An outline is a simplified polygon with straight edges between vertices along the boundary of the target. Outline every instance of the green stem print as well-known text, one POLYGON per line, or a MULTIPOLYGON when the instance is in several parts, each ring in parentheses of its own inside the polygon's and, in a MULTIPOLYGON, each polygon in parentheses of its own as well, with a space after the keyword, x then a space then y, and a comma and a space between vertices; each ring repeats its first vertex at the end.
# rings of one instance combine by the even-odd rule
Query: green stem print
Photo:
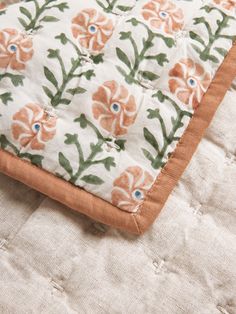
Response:
POLYGON ((63 33, 56 37, 56 39, 59 39, 63 45, 70 44, 75 51, 77 57, 71 59, 71 68, 67 69, 61 56, 59 48, 55 50, 51 49, 48 50, 49 54, 48 53, 48 58, 55 59, 57 60, 61 70, 62 79, 60 84, 57 79, 53 73, 48 67, 44 67, 44 73, 47 80, 54 86, 55 92, 54 92, 46 86, 43 86, 43 90, 49 98, 52 106, 56 107, 61 104, 65 105, 69 105, 71 101, 68 97, 69 96, 77 94, 81 94, 86 91, 84 88, 78 87, 70 89, 66 88, 71 80, 85 76, 87 80, 90 80, 93 75, 94 77, 94 70, 89 70, 85 72, 78 73, 76 72, 82 65, 82 55, 77 46, 63 33))
POLYGON ((97 4, 106 12, 108 13, 112 13, 117 14, 114 11, 114 9, 117 9, 121 11, 122 12, 126 12, 130 11, 133 7, 134 6, 118 5, 117 4, 118 0, 96 0, 97 4))
MULTIPOLYGON (((200 24, 204 24, 209 36, 207 44, 199 35, 192 31, 190 31, 190 38, 198 42, 203 48, 201 49, 198 45, 192 44, 193 47, 203 61, 207 61, 209 60, 215 63, 220 63, 219 59, 212 53, 212 48, 216 41, 220 39, 228 39, 233 42, 236 38, 236 36, 230 35, 227 34, 227 29, 225 33, 222 32, 229 27, 229 20, 235 20, 235 18, 227 15, 216 7, 203 6, 202 9, 209 13, 214 10, 219 12, 221 16, 221 19, 217 20, 217 29, 213 31, 209 23, 205 17, 195 18, 195 25, 200 24)), ((214 50, 223 57, 227 54, 227 50, 221 47, 215 47, 214 50)))
POLYGON ((134 18, 131 19, 126 22, 132 23, 133 26, 142 25, 146 29, 147 33, 147 37, 143 39, 143 46, 140 52, 134 38, 133 37, 131 32, 121 32, 120 40, 129 40, 133 50, 134 57, 134 61, 130 61, 128 57, 125 52, 118 47, 116 49, 117 56, 127 68, 125 69, 119 66, 117 66, 118 71, 125 77, 126 82, 130 84, 134 83, 136 84, 140 84, 140 78, 146 80, 152 81, 158 79, 159 77, 156 73, 148 71, 141 71, 140 68, 141 63, 145 60, 155 60, 160 66, 164 66, 168 61, 167 57, 165 53, 159 53, 155 55, 148 54, 149 49, 154 46, 153 40, 156 38, 159 38, 165 42, 166 46, 170 48, 175 45, 174 39, 169 37, 165 37, 164 35, 157 33, 152 32, 147 25, 140 21, 134 18))
POLYGON ((5 135, 0 135, 0 148, 2 149, 6 149, 8 146, 14 153, 14 154, 20 158, 28 159, 31 163, 37 166, 42 167, 42 162, 44 157, 40 155, 36 155, 28 153, 23 153, 14 145, 7 139, 5 135))
POLYGON ((59 162, 62 168, 63 167, 70 177, 69 182, 75 184, 77 181, 79 179, 89 184, 98 185, 102 184, 103 180, 99 177, 92 174, 83 175, 84 172, 89 169, 92 165, 102 164, 107 171, 111 171, 111 167, 115 167, 116 165, 113 157, 109 157, 102 159, 98 159, 96 158, 99 153, 103 151, 102 147, 106 142, 111 140, 108 138, 104 138, 97 128, 86 118, 84 114, 80 114, 82 115, 74 121, 79 123, 82 129, 89 127, 93 130, 96 135, 97 139, 97 143, 90 143, 90 151, 89 156, 85 157, 84 153, 77 134, 66 134, 65 144, 70 145, 75 145, 78 155, 78 169, 74 172, 70 162, 68 158, 61 152, 59 154, 59 162))
POLYGON ((173 142, 177 142, 180 138, 176 134, 177 131, 184 126, 183 122, 183 118, 186 117, 192 118, 192 113, 185 111, 181 110, 177 104, 169 97, 163 94, 160 91, 152 97, 158 97, 160 102, 168 101, 174 108, 176 112, 176 118, 172 117, 172 128, 169 134, 168 133, 163 119, 160 113, 159 109, 151 110, 153 109, 148 109, 148 114, 149 112, 148 119, 157 119, 161 128, 163 139, 163 146, 161 147, 153 134, 146 128, 144 128, 144 137, 147 142, 153 147, 156 152, 156 156, 154 156, 147 150, 143 148, 142 150, 146 158, 150 161, 153 168, 156 169, 162 168, 165 164, 166 153, 168 148, 173 142))
POLYGON ((43 26, 41 24, 45 22, 54 22, 58 21, 58 19, 52 15, 44 15, 45 12, 54 8, 58 9, 59 11, 64 12, 64 10, 68 8, 68 4, 66 2, 62 2, 58 4, 54 3, 58 1, 56 0, 47 0, 40 6, 39 2, 36 0, 29 0, 25 2, 33 2, 35 7, 35 11, 33 15, 31 9, 30 11, 25 7, 21 6, 20 11, 24 18, 18 18, 19 21, 26 31, 34 31, 39 29, 43 26))

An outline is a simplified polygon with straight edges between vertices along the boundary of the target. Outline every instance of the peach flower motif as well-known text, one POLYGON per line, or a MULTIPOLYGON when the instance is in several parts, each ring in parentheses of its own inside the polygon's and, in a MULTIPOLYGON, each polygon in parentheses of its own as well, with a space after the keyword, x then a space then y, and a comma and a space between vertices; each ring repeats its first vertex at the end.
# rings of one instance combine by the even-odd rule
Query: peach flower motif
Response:
POLYGON ((12 129, 13 136, 15 140, 19 141, 22 146, 25 147, 29 145, 30 148, 34 150, 39 150, 44 149, 46 143, 54 137, 56 133, 56 121, 57 123, 56 117, 52 116, 45 112, 43 108, 38 105, 33 103, 29 103, 18 111, 18 112, 14 114, 13 118, 12 129))
POLYGON ((178 99, 187 105, 189 105, 196 109, 200 102, 204 94, 207 90, 210 84, 211 80, 211 76, 209 73, 205 72, 203 67, 199 64, 195 62, 188 58, 186 59, 182 59, 176 64, 175 64, 174 68, 170 70, 169 74, 171 78, 169 81, 169 87, 171 92, 176 95, 178 99))
POLYGON ((151 187, 154 181, 154 179, 149 173, 138 166, 133 166, 128 168, 114 181, 113 185, 112 198, 112 203, 116 206, 126 211, 130 212, 134 212, 137 208, 142 202, 146 194, 151 187))
POLYGON ((79 43, 84 47, 89 50, 94 52, 98 52, 103 49, 105 44, 111 36, 113 32, 114 26, 112 20, 108 18, 103 14, 94 9, 85 9, 80 12, 72 21, 72 33, 75 39, 78 39, 79 43))
POLYGON ((181 9, 176 6, 173 2, 166 0, 153 0, 144 5, 143 8, 142 15, 145 20, 149 21, 152 26, 157 29, 162 30, 165 32, 170 34, 176 31, 182 30, 183 24, 184 15, 181 9))
POLYGON ((114 81, 107 81, 94 93, 93 98, 93 107, 92 109, 94 118, 97 119, 102 127, 113 135, 116 136, 120 136, 126 134, 128 130, 128 127, 132 125, 135 121, 137 113, 137 109, 135 99, 133 95, 129 95, 128 90, 123 86, 114 81))
POLYGON ((21 70, 25 69, 25 63, 31 59, 34 53, 33 48, 33 44, 32 39, 21 33, 15 29, 7 28, 0 31, 0 68, 5 68, 9 67, 14 70, 21 70))
POLYGON ((214 2, 218 5, 219 5, 223 8, 227 10, 231 11, 236 9, 236 0, 214 0, 214 2))

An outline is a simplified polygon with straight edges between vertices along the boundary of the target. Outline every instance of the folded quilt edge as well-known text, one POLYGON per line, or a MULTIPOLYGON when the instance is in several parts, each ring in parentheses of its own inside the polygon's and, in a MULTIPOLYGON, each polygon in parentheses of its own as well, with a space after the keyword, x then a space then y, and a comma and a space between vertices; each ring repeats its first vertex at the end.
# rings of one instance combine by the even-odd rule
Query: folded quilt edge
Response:
POLYGON ((0 172, 5 174, 27 185, 77 211, 105 224, 136 234, 140 234, 144 233, 160 213, 168 197, 187 166, 205 132, 231 84, 236 75, 236 45, 234 44, 222 63, 189 124, 179 142, 175 150, 148 193, 143 203, 140 207, 137 213, 129 213, 117 208, 109 203, 64 180, 13 155, 3 150, 0 150, 0 172))

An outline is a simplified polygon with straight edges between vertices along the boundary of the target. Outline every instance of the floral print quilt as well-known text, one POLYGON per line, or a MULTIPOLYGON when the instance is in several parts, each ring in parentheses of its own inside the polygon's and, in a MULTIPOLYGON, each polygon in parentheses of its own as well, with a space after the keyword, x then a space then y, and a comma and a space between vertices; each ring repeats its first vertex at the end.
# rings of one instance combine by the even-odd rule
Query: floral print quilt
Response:
POLYGON ((94 195, 115 206, 118 210, 130 213, 137 213, 152 189, 159 176, 174 153, 179 142, 201 104, 202 100, 224 60, 231 49, 236 38, 236 0, 210 0, 206 1, 192 0, 89 0, 85 1, 61 0, 29 0, 10 6, 7 10, 4 0, 0 5, 0 148, 14 156, 50 173, 54 176, 94 195))

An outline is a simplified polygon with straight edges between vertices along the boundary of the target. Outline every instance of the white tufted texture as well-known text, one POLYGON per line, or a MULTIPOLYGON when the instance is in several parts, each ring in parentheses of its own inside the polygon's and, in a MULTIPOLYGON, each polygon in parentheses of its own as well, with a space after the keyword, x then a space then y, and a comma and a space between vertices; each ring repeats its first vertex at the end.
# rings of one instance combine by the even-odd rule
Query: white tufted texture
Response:
POLYGON ((236 136, 236 92, 229 91, 217 113, 188 168, 166 204, 161 214, 149 231, 141 237, 132 236, 94 222, 31 190, 27 187, 0 174, 0 314, 72 314, 76 313, 173 314, 236 314, 236 245, 236 136))

